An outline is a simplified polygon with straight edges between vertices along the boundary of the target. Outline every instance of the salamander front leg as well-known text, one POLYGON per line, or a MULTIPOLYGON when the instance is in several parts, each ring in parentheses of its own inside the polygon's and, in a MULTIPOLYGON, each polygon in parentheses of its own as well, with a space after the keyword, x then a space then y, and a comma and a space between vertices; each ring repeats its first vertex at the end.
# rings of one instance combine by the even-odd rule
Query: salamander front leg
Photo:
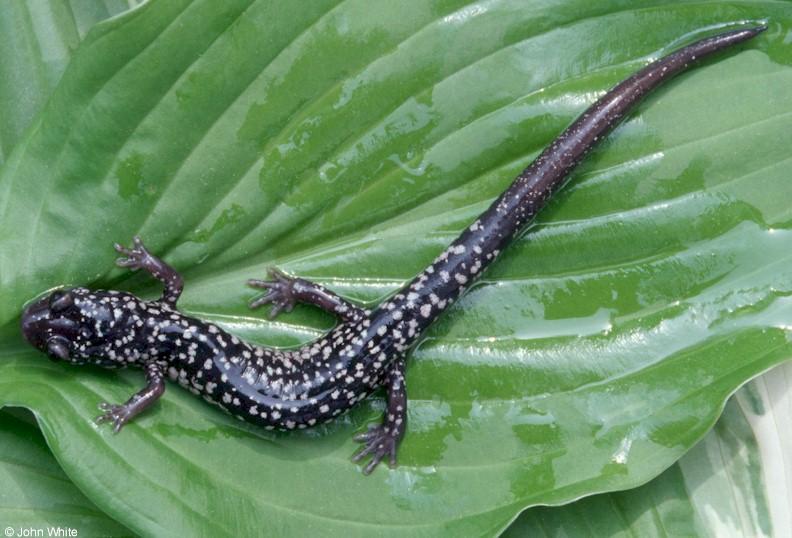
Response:
POLYGON ((330 313, 336 314, 346 321, 355 321, 361 319, 366 313, 363 309, 349 302, 322 286, 304 279, 292 277, 272 267, 268 272, 272 280, 268 281, 253 279, 247 280, 250 286, 267 289, 267 293, 249 303, 252 309, 269 303, 273 304, 269 317, 273 319, 282 311, 291 312, 297 302, 315 305, 330 313))
POLYGON ((370 474, 383 459, 388 455, 390 467, 395 467, 397 459, 396 455, 398 446, 402 439, 406 430, 407 418, 407 399, 404 373, 405 367, 405 359, 399 359, 392 365, 388 375, 387 398, 387 408, 381 424, 370 425, 367 432, 355 436, 354 440, 366 444, 353 458, 353 462, 359 461, 371 454, 372 458, 363 470, 364 474, 370 474))
POLYGON ((166 286, 160 300, 174 309, 183 289, 183 280, 180 274, 173 268, 160 259, 150 253, 146 248, 139 237, 135 236, 133 240, 133 248, 129 249, 117 243, 114 246, 117 252, 126 256, 116 259, 116 265, 134 270, 143 268, 166 286))
POLYGON ((121 405, 110 404, 103 401, 98 407, 105 412, 94 420, 98 424, 105 422, 112 422, 114 432, 118 433, 122 427, 139 414, 156 402, 164 392, 165 388, 164 377, 161 369, 156 363, 147 363, 145 371, 147 383, 146 387, 132 396, 128 401, 121 405))

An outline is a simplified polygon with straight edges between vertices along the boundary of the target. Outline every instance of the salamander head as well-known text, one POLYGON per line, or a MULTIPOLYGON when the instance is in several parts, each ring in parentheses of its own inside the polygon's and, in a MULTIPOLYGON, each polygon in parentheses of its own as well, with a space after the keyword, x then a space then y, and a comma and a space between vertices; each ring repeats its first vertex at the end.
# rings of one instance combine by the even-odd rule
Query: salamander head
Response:
POLYGON ((33 302, 24 309, 21 320, 21 330, 28 342, 38 349, 44 352, 54 361, 62 360, 77 364, 98 364, 104 366, 115 365, 115 361, 111 361, 105 358, 92 356, 97 350, 96 344, 105 342, 108 337, 102 334, 102 329, 109 326, 113 318, 111 298, 101 297, 102 292, 92 292, 85 288, 57 289, 33 302))

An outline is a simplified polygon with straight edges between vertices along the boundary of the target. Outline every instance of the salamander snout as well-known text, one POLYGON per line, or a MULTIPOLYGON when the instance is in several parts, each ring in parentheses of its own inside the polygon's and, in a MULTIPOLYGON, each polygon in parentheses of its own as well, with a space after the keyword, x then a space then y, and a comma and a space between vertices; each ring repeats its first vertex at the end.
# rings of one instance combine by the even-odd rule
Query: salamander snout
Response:
POLYGON ((71 344, 79 335, 79 324, 70 315, 74 309, 74 294, 72 290, 57 290, 28 305, 23 312, 21 320, 21 329, 24 336, 31 345, 47 353, 52 360, 69 360, 71 351, 71 344))

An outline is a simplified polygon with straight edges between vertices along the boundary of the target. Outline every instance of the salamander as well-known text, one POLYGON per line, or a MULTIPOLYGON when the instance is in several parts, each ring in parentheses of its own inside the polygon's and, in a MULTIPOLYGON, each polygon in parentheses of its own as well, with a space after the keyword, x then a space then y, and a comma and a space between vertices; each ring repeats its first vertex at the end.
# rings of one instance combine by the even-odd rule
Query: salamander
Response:
POLYGON ((553 141, 473 223, 425 269, 376 308, 369 311, 310 281, 272 269, 269 280, 250 280, 248 285, 265 290, 249 304, 253 308, 271 304, 270 318, 291 310, 298 302, 314 305, 337 316, 342 321, 321 338, 292 350, 248 344, 219 326, 181 313, 176 307, 184 284, 179 272, 148 251, 138 236, 130 248, 114 245, 121 255, 116 264, 133 270, 144 269, 165 286, 161 298, 149 302, 124 291, 95 291, 82 287, 58 289, 26 306, 21 318, 21 331, 30 343, 56 361, 112 367, 136 366, 144 370, 147 385, 120 406, 103 401, 98 422, 111 422, 115 433, 155 402, 163 394, 167 377, 236 417, 269 429, 296 430, 331 421, 382 386, 386 391, 386 408, 383 420, 354 438, 363 444, 352 460, 360 461, 370 457, 362 472, 368 474, 385 458, 395 466, 397 448, 406 431, 408 402, 405 381, 405 357, 429 326, 470 287, 535 216, 589 150, 618 124, 627 112, 660 84, 688 68, 694 61, 751 38, 767 28, 763 25, 726 32, 701 40, 654 61, 608 91, 553 141))

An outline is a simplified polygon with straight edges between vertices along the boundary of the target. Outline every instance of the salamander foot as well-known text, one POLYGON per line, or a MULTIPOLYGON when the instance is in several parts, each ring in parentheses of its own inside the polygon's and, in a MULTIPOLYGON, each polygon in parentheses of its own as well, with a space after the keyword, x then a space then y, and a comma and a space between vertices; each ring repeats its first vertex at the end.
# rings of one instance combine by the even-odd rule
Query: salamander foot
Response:
POLYGON ((113 429, 114 433, 118 433, 124 425, 128 423, 132 419, 134 415, 126 405, 121 405, 111 404, 107 402, 101 402, 98 407, 105 413, 95 418, 95 424, 100 424, 104 422, 111 422, 113 425, 113 429))
POLYGON ((275 268, 270 268, 268 271, 269 276, 273 279, 268 281, 253 279, 248 280, 248 285, 269 290, 262 296, 253 300, 249 303, 250 308, 257 308, 263 305, 272 303, 273 305, 268 318, 274 319, 281 311, 291 312, 298 300, 294 287, 296 279, 289 276, 275 268))
POLYGON ((180 274, 172 267, 148 251, 139 236, 134 236, 133 241, 133 248, 128 248, 118 243, 114 243, 115 250, 124 256, 116 259, 116 264, 121 267, 125 267, 134 270, 143 269, 147 271, 155 278, 162 282, 165 287, 161 301, 172 308, 176 308, 176 304, 183 290, 183 280, 180 274))
POLYGON ((153 257, 144 245, 140 237, 136 235, 133 239, 133 248, 128 248, 118 243, 114 243, 114 247, 116 251, 124 256, 117 259, 116 264, 121 267, 125 267, 133 270, 144 269, 149 269, 153 257))
POLYGON ((367 475, 371 473, 384 458, 388 456, 390 468, 396 467, 397 460, 396 455, 398 446, 401 440, 401 436, 399 432, 382 424, 371 424, 367 432, 359 434, 354 437, 354 441, 366 444, 353 456, 352 461, 358 462, 367 456, 372 454, 372 457, 368 464, 363 468, 363 473, 367 475))

